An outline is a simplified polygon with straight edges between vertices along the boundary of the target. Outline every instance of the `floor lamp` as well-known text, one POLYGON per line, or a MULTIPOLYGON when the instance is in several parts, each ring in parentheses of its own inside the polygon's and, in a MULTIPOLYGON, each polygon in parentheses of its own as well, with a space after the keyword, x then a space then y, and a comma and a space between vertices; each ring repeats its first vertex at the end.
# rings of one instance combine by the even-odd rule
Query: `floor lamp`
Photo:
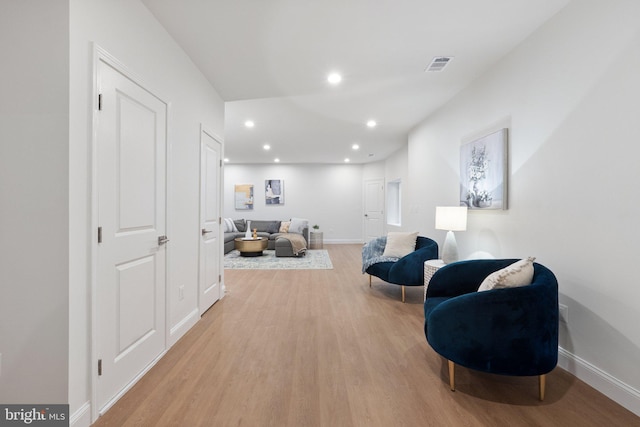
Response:
POLYGON ((440 207, 436 207, 435 224, 435 228, 439 230, 446 230, 447 233, 441 254, 441 258, 445 264, 457 261, 458 259, 458 253, 456 240, 453 231, 465 231, 467 222, 467 207, 461 206, 463 207, 440 207))

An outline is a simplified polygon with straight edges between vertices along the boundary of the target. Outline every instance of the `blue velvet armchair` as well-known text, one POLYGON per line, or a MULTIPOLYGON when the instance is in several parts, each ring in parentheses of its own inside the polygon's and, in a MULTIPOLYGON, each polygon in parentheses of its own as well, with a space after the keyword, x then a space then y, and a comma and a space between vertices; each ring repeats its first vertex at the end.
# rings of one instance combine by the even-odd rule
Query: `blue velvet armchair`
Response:
POLYGON ((497 260, 475 260, 452 263, 441 268, 433 276, 428 286, 424 305, 425 321, 425 334, 428 342, 434 350, 448 360, 451 391, 455 389, 455 364, 490 373, 518 376, 539 376, 539 399, 544 400, 546 374, 558 364, 558 286, 556 278, 549 269, 535 262, 533 280, 528 286, 476 292, 479 286, 486 276, 517 261, 516 259, 497 260))
POLYGON ((371 286, 371 277, 375 276, 386 282, 402 286, 402 302, 405 302, 405 286, 424 286, 424 261, 438 258, 438 246, 436 242, 429 238, 421 236, 417 237, 416 242, 415 251, 399 259, 392 259, 381 256, 383 252, 386 241, 386 235, 372 240, 363 246, 363 273, 369 274, 369 286, 371 286))

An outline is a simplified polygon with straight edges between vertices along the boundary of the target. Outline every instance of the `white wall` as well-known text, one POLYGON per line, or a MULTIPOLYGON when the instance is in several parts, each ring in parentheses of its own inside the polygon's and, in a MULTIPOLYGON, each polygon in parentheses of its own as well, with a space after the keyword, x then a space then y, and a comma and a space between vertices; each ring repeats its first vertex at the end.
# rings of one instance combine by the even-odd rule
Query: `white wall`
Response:
POLYGON ((459 151, 461 142, 504 126, 510 127, 509 210, 470 212, 468 231, 456 233, 461 256, 468 256, 477 251, 486 251, 497 257, 523 257, 532 255, 553 270, 559 280, 561 302, 568 305, 568 324, 561 324, 562 365, 640 415, 640 371, 636 368, 640 355, 640 287, 637 283, 635 265, 640 239, 640 229, 635 223, 640 216, 637 188, 640 177, 637 146, 640 133, 640 82, 637 73, 640 68, 640 2, 629 0, 606 1, 586 0, 573 2, 482 77, 453 99, 447 106, 414 129, 409 138, 409 178, 412 184, 410 198, 426 200, 418 215, 407 215, 408 221, 415 228, 430 228, 437 241, 443 241, 444 232, 433 230, 434 206, 458 204, 459 151))
POLYGON ((310 227, 317 223, 321 229, 325 243, 350 243, 362 241, 362 218, 363 213, 362 194, 363 167, 358 165, 241 165, 228 164, 224 166, 224 216, 236 219, 241 218, 249 219, 284 220, 294 217, 310 219, 310 227), (234 188, 235 184, 254 184, 254 210, 234 210, 234 188), (263 188, 267 179, 284 179, 284 205, 266 205, 263 188))
POLYGON ((168 272, 170 328, 175 328, 170 342, 180 337, 197 319, 198 252, 199 244, 199 174, 200 128, 201 123, 222 137, 224 126, 224 106, 220 97, 149 11, 138 1, 70 0, 71 64, 70 213, 71 234, 70 309, 70 395, 71 413, 84 418, 78 424, 84 423, 90 398, 90 372, 93 367, 88 357, 90 332, 89 229, 91 215, 89 185, 91 181, 90 167, 92 84, 92 43, 99 45, 145 81, 148 87, 170 102, 168 125, 168 138, 170 147, 169 178, 168 235, 170 239, 168 272), (178 286, 184 286, 184 300, 178 301, 178 286))
POLYGON ((0 352, 2 356, 0 379, 0 403, 66 403, 68 390, 68 233, 68 182, 69 94, 68 4, 67 0, 11 1, 0 2, 0 77, 0 226, 0 352))

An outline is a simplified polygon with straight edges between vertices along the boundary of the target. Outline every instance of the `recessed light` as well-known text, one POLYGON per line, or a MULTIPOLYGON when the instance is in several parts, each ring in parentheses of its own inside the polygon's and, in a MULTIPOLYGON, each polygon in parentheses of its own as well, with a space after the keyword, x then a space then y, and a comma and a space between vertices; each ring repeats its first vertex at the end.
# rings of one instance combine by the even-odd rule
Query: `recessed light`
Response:
POLYGON ((350 161, 350 159, 349 158, 345 158, 344 161, 345 163, 349 163, 350 161))
POLYGON ((352 147, 353 150, 359 150, 360 146, 357 144, 353 144, 352 147))
POLYGON ((341 75, 335 72, 328 74, 327 80, 330 84, 335 85, 339 84, 340 83, 342 79, 341 75))
POLYGON ((281 161, 280 160, 279 158, 275 158, 274 161, 275 162, 277 163, 281 161))
POLYGON ((255 123, 251 120, 247 120, 247 122, 246 120, 244 124, 245 126, 245 127, 249 128, 253 128, 255 125, 255 123))
POLYGON ((229 158, 224 158, 224 162, 228 163, 229 162, 229 158))
POLYGON ((377 126, 377 122, 374 120, 371 119, 366 122, 368 123, 366 123, 369 128, 373 128, 377 126))
POLYGON ((263 147, 264 150, 270 150, 270 148, 271 148, 269 144, 265 144, 263 147))

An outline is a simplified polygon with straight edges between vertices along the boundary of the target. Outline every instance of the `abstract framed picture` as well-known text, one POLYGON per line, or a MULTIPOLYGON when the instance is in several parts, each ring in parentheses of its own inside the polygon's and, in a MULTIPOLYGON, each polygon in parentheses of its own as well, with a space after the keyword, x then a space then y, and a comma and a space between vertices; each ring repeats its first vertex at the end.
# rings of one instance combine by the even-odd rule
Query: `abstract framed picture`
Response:
POLYGON ((254 188, 253 184, 236 184, 234 190, 234 204, 236 210, 253 210, 254 202, 254 188))
POLYGON ((270 180, 265 180, 265 203, 268 205, 284 205, 284 181, 279 179, 272 179, 270 180))
POLYGON ((508 129, 504 128, 461 146, 460 157, 460 204, 474 210, 507 209, 507 203, 508 129))

